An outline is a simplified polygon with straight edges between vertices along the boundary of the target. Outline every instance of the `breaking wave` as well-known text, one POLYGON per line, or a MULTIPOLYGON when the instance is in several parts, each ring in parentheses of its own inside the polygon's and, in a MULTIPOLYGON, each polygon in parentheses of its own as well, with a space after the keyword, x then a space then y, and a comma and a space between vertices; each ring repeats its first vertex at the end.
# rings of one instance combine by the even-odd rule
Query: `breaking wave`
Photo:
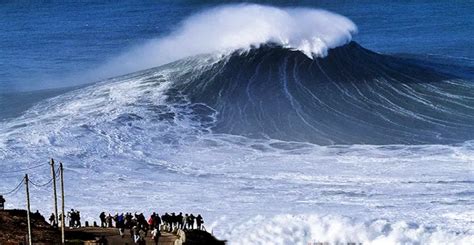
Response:
POLYGON ((340 15, 323 10, 307 8, 282 8, 253 4, 239 4, 237 5, 227 5, 210 9, 194 15, 183 21, 176 30, 165 37, 152 40, 125 53, 109 62, 94 72, 104 77, 122 74, 153 67, 194 55, 219 52, 228 53, 237 50, 246 50, 270 43, 274 43, 290 49, 298 50, 310 57, 321 57, 326 55, 329 49, 342 45, 350 41, 357 28, 354 23, 345 17, 340 15))
POLYGON ((259 138, 270 138, 288 141, 308 142, 325 145, 330 144, 421 144, 460 143, 474 138, 474 84, 452 75, 438 72, 430 68, 426 68, 404 59, 375 53, 363 48, 354 42, 331 50, 327 57, 311 59, 301 53, 276 46, 266 46, 243 53, 237 52, 206 68, 179 76, 175 76, 175 81, 167 93, 171 98, 176 95, 175 90, 186 96, 193 102, 206 104, 216 112, 217 120, 213 128, 213 132, 234 134, 259 138))
POLYGON ((328 215, 324 216, 311 214, 313 215, 279 215, 270 218, 262 216, 256 217, 248 221, 234 227, 227 235, 231 238, 232 244, 342 244, 370 244, 372 245, 395 244, 471 244, 474 239, 474 235, 462 234, 456 234, 431 227, 401 221, 392 223, 384 219, 380 219, 364 222, 345 217, 328 215))
MULTIPOLYGON (((312 242, 361 242, 365 244, 434 243, 463 244, 472 240, 471 215, 468 211, 474 202, 471 194, 474 127, 474 84, 448 69, 441 71, 434 65, 370 51, 350 40, 356 26, 344 17, 321 10, 301 9, 282 9, 257 5, 233 5, 207 11, 190 18, 172 35, 152 42, 110 63, 103 69, 118 69, 123 72, 145 67, 153 68, 114 78, 68 92, 39 103, 20 116, 0 122, 0 157, 3 172, 17 172, 54 156, 65 163, 68 176, 66 190, 80 194, 68 196, 68 209, 79 205, 86 218, 95 218, 99 208, 110 208, 117 212, 131 209, 153 211, 158 203, 161 210, 196 210, 217 221, 224 211, 232 221, 215 226, 218 234, 236 243, 293 244, 312 242), (315 209, 363 219, 313 215, 272 215, 280 213, 314 213, 315 209), (402 222, 391 223, 383 219, 386 215, 391 220, 410 220, 430 227, 402 222), (97 195, 92 206, 88 194, 97 195)), ((50 208, 49 190, 36 190, 32 195, 33 209, 50 208)), ((34 178, 48 179, 50 168, 35 170, 34 178)), ((2 175, 6 183, 14 183, 19 175, 2 175)), ((22 203, 23 196, 15 195, 10 203, 22 203)))
MULTIPOLYGON (((185 122, 180 130, 242 136, 257 139, 270 139, 294 142, 306 142, 321 145, 348 144, 456 144, 474 139, 474 84, 450 74, 438 72, 404 59, 375 53, 363 48, 354 41, 343 46, 330 50, 328 56, 311 59, 301 52, 270 44, 245 51, 236 51, 228 55, 216 54, 194 56, 159 67, 117 78, 70 93, 37 106, 23 117, 33 120, 60 118, 89 126, 88 122, 104 120, 100 123, 132 126, 138 123, 151 126, 168 121, 171 130, 185 122)), ((178 139, 182 134, 175 135, 178 139)))

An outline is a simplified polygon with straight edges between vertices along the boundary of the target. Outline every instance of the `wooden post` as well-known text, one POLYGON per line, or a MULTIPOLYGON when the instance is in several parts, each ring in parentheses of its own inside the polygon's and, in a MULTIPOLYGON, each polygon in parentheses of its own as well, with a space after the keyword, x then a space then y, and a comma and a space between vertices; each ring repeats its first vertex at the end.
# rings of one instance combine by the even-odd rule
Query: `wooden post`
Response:
POLYGON ((61 230, 62 244, 65 244, 65 210, 64 191, 64 175, 63 166, 61 162, 60 161, 59 167, 60 165, 60 175, 61 193, 62 206, 61 221, 61 230))
POLYGON ((29 188, 29 183, 28 174, 25 174, 25 183, 26 189, 27 207, 27 213, 28 237, 28 244, 31 245, 32 245, 32 237, 31 228, 30 211, 30 205, 29 188))
POLYGON ((58 222, 58 211, 57 196, 56 179, 56 175, 54 163, 54 161, 51 157, 51 169, 53 181, 53 193, 54 203, 54 207, 55 221, 54 219, 55 224, 56 228, 59 223, 58 222))

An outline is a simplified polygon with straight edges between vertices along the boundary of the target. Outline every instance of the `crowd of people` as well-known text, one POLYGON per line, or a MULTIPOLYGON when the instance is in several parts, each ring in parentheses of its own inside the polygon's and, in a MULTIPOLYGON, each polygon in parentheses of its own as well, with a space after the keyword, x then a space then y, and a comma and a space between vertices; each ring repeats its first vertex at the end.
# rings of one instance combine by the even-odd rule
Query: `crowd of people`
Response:
POLYGON ((199 213, 196 217, 192 214, 184 214, 180 212, 179 214, 173 213, 170 214, 166 213, 160 216, 160 215, 156 213, 152 213, 150 217, 147 220, 143 214, 144 213, 135 213, 133 216, 132 213, 123 213, 119 214, 117 213, 112 216, 109 212, 108 216, 104 211, 99 215, 100 223, 100 227, 119 228, 123 227, 129 229, 135 226, 142 229, 148 229, 151 227, 157 227, 170 232, 177 229, 187 230, 188 229, 203 229, 203 224, 204 222, 202 217, 199 213))
MULTIPOLYGON (((67 220, 69 221, 68 226, 72 228, 76 228, 81 227, 81 219, 80 212, 76 210, 72 209, 70 210, 72 211, 67 212, 67 220)), ((51 226, 56 227, 58 227, 58 225, 56 221, 56 217, 54 213, 52 213, 49 218, 49 219, 51 226)), ((61 221, 61 215, 58 215, 58 220, 61 221)))
POLYGON ((81 227, 81 221, 80 212, 76 210, 72 209, 67 214, 67 215, 69 222, 69 227, 73 227, 78 228, 76 227, 81 227))
MULTIPOLYGON (((158 213, 152 213, 148 219, 141 213, 137 213, 133 214, 129 212, 112 215, 101 212, 99 216, 100 223, 100 227, 106 228, 117 228, 120 235, 123 237, 125 236, 125 230, 129 230, 131 238, 133 239, 136 244, 144 244, 149 231, 153 240, 157 243, 162 231, 171 232, 176 232, 179 230, 193 230, 191 229, 205 230, 204 225, 203 227, 204 221, 200 213, 196 216, 192 214, 174 213, 166 213, 160 216, 158 213)), ((69 227, 74 228, 81 227, 81 217, 79 211, 72 209, 67 214, 69 227)), ((55 215, 51 214, 49 220, 52 226, 57 227, 55 215)), ((93 226, 99 227, 99 226, 95 221, 93 226)), ((88 226, 88 222, 86 222, 86 226, 88 226)))
POLYGON ((130 231, 131 238, 138 244, 145 244, 145 239, 149 231, 152 238, 157 243, 162 231, 175 232, 180 229, 183 230, 194 229, 196 223, 196 229, 203 230, 204 228, 203 224, 204 222, 202 217, 199 213, 196 217, 192 214, 185 214, 179 213, 177 216, 175 213, 160 215, 156 213, 152 213, 148 219, 146 219, 142 212, 133 214, 128 212, 119 214, 117 213, 113 215, 103 212, 99 214, 100 223, 100 227, 117 228, 121 236, 124 237, 126 228, 130 231))

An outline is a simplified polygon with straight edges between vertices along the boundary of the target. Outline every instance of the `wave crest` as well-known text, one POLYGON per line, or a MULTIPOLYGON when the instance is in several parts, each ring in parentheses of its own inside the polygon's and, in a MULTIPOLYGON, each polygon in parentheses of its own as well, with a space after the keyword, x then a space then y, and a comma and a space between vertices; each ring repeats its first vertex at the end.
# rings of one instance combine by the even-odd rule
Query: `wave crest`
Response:
POLYGON ((126 73, 153 67, 189 56, 218 52, 231 52, 237 50, 246 50, 269 43, 273 43, 287 48, 301 51, 309 57, 322 57, 327 55, 328 50, 345 44, 351 41, 353 34, 357 32, 357 27, 352 21, 343 16, 323 10, 307 8, 282 8, 253 4, 241 4, 237 5, 226 5, 210 9, 194 15, 185 20, 176 31, 165 37, 153 40, 122 55, 114 59, 98 70, 104 77, 126 73))

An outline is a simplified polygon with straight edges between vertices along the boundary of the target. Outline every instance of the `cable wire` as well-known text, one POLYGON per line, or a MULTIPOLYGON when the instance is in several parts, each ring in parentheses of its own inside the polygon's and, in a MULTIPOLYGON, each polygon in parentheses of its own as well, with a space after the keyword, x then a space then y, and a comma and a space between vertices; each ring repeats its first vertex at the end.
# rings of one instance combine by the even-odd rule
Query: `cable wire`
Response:
POLYGON ((24 183, 25 179, 24 177, 21 182, 12 190, 8 192, 4 193, 0 193, 0 195, 5 196, 13 193, 20 189, 21 185, 24 183))
POLYGON ((43 187, 48 185, 52 183, 53 179, 52 177, 47 183, 41 184, 37 184, 32 181, 30 180, 32 179, 29 179, 29 183, 30 183, 34 186, 39 187, 43 187))
POLYGON ((10 171, 0 171, 0 174, 6 173, 10 173, 25 172, 25 171, 41 167, 50 163, 44 163, 42 164, 41 164, 28 168, 16 170, 10 171))

